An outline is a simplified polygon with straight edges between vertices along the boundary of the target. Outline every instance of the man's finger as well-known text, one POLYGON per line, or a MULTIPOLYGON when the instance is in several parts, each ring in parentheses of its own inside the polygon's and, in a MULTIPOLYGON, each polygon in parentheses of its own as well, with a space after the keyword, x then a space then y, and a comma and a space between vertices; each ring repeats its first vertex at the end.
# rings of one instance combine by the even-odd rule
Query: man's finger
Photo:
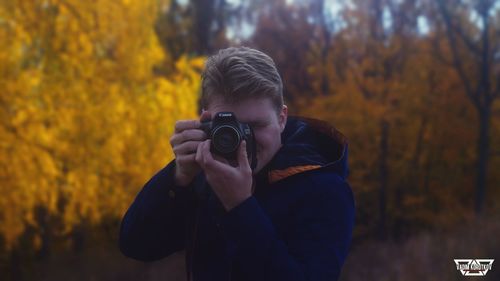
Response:
POLYGON ((171 137, 170 142, 172 146, 188 141, 202 141, 206 139, 207 137, 206 133, 204 131, 197 129, 187 129, 183 131, 175 134, 171 137))
POLYGON ((194 155, 197 150, 198 144, 201 142, 199 141, 186 141, 172 148, 176 156, 186 154, 191 154, 192 152, 194 155))
POLYGON ((181 164, 191 164, 195 159, 196 154, 194 153, 191 154, 181 155, 175 158, 181 164))
POLYGON ((202 150, 203 142, 200 142, 197 147, 196 156, 195 155, 195 160, 204 170, 204 166, 202 156, 202 150))
POLYGON ((212 154, 212 158, 219 162, 221 162, 228 165, 231 165, 229 160, 222 156, 216 154, 212 154))
POLYGON ((246 142, 247 141, 243 140, 240 145, 238 153, 238 166, 242 169, 250 169, 247 153, 246 146, 246 142))
POLYGON ((213 160, 210 150, 210 140, 205 140, 207 141, 204 141, 201 147, 201 151, 203 163, 206 167, 208 166, 210 161, 214 161, 213 160))
POLYGON ((190 129, 198 129, 200 126, 200 121, 196 120, 180 120, 175 123, 175 133, 179 133, 185 130, 190 129))
POLYGON ((219 170, 225 169, 225 165, 222 163, 214 159, 210 151, 211 141, 212 140, 209 140, 205 141, 202 148, 203 160, 205 167, 212 170, 216 170, 221 171, 219 170))

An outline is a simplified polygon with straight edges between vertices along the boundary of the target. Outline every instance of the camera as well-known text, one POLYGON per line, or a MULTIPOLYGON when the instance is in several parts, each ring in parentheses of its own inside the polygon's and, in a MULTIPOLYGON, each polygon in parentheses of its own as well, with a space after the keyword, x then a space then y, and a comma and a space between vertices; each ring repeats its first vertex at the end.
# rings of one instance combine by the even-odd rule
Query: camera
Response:
POLYGON ((201 128, 208 136, 211 140, 211 152, 220 155, 229 160, 233 160, 237 159, 237 154, 240 143, 244 140, 246 141, 246 148, 250 166, 252 170, 257 166, 256 152, 256 144, 252 128, 248 124, 239 122, 233 112, 218 112, 214 117, 212 121, 205 121, 201 123, 201 128))

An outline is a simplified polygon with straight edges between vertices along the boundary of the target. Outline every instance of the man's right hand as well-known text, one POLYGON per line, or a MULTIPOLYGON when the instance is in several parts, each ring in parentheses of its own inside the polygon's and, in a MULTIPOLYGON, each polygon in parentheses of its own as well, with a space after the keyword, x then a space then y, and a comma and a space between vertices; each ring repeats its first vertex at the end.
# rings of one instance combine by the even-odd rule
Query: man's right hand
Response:
MULTIPOLYGON (((175 156, 175 183, 179 186, 188 186, 193 180, 196 175, 202 170, 195 160, 198 144, 207 139, 206 133, 200 129, 201 122, 197 120, 180 120, 175 123, 175 128, 174 135, 169 139, 175 156)), ((209 120, 211 116, 209 112, 204 111, 200 117, 200 120, 209 120)))

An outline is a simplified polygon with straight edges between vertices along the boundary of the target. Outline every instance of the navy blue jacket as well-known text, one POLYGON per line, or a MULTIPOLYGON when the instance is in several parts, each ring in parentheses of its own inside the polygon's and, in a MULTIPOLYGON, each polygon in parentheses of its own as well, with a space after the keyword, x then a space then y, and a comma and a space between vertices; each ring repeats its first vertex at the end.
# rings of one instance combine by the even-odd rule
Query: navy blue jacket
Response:
POLYGON ((173 173, 175 161, 171 162, 147 182, 123 218, 120 231, 120 249, 124 255, 140 260, 149 261, 161 259, 177 251, 186 249, 186 266, 188 278, 196 281, 203 280, 224 281, 228 280, 249 281, 337 280, 349 250, 354 222, 355 206, 351 189, 346 179, 348 173, 347 160, 347 141, 343 135, 325 122, 311 119, 289 117, 284 131, 281 136, 283 145, 272 160, 255 176, 256 186, 252 196, 228 212, 224 208, 204 179, 204 174, 200 173, 189 187, 174 186, 173 173))

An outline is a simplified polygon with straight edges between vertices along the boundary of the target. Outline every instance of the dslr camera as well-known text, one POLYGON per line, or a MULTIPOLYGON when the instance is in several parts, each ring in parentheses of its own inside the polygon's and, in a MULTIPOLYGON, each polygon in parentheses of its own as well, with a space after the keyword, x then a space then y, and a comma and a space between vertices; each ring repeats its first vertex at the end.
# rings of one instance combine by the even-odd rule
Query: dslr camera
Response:
POLYGON ((201 128, 208 136, 211 140, 211 147, 210 149, 212 153, 220 155, 229 160, 236 160, 239 145, 244 139, 246 142, 246 148, 250 166, 252 170, 257 166, 256 152, 256 144, 252 128, 248 124, 239 122, 236 118, 233 112, 218 112, 215 116, 212 121, 205 121, 201 123, 201 128))

